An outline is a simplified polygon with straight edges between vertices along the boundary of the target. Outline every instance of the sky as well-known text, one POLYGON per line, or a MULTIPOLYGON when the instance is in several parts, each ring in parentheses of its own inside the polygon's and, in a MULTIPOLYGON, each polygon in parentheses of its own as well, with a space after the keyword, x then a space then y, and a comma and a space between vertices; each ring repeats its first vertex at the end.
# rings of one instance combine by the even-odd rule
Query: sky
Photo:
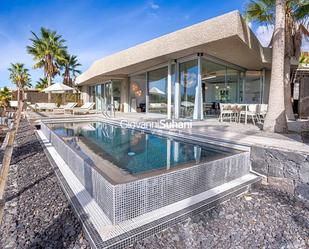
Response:
MULTIPOLYGON (((81 70, 84 71, 96 60, 113 53, 135 45, 219 15, 235 10, 243 11, 248 0, 228 0, 224 1, 206 0, 188 0, 166 1, 161 0, 145 1, 129 0, 131 1, 79 0, 0 0, 0 87, 7 86, 12 86, 9 80, 8 68, 11 63, 22 62, 29 68, 33 86, 43 74, 42 69, 33 69, 34 62, 32 57, 26 53, 26 46, 30 45, 31 31, 38 33, 41 26, 56 31, 65 39, 70 53, 78 56, 79 61, 82 65, 81 70)), ((252 25, 252 28, 263 45, 268 45, 271 36, 272 30, 263 26, 252 25)), ((309 43, 305 42, 303 49, 309 51, 309 43)), ((55 81, 62 81, 58 76, 55 81)))

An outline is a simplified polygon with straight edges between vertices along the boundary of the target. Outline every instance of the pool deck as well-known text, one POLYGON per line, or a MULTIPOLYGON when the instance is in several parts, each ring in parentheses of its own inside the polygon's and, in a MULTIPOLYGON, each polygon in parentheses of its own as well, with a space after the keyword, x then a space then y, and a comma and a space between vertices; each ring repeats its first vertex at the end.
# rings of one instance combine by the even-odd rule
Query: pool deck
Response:
MULTIPOLYGON (((304 143, 300 134, 304 129, 309 126, 309 120, 301 120, 288 122, 289 130, 289 134, 280 134, 268 133, 261 130, 259 126, 256 126, 250 123, 246 124, 242 123, 228 122, 219 122, 217 118, 209 118, 202 121, 196 121, 192 122, 192 128, 178 129, 170 129, 164 128, 163 130, 180 134, 182 133, 193 137, 197 137, 214 140, 221 142, 225 142, 247 146, 258 146, 276 148, 283 150, 294 151, 305 153, 309 153, 309 144, 304 143)), ((49 112, 37 113, 31 112, 27 112, 27 118, 35 124, 41 120, 58 119, 93 119, 101 118, 106 120, 107 118, 100 114, 90 115, 83 115, 57 114, 55 115, 49 112)), ((126 120, 129 122, 138 122, 157 121, 166 117, 159 114, 125 113, 116 113, 115 118, 108 118, 111 120, 117 121, 126 120)))

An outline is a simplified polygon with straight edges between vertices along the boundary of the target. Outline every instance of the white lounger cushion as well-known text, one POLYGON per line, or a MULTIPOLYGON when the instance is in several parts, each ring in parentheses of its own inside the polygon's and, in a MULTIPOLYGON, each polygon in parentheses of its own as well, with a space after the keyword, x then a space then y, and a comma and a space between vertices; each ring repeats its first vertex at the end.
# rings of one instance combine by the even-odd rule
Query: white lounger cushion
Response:
POLYGON ((45 109, 52 109, 57 108, 57 105, 54 103, 36 103, 35 106, 36 104, 36 109, 44 110, 45 109))
POLYGON ((63 105, 60 106, 60 109, 70 109, 74 108, 77 104, 76 102, 68 102, 67 104, 63 105))
POLYGON ((72 111, 73 109, 73 114, 78 113, 86 113, 90 112, 93 108, 95 104, 96 103, 90 102, 86 102, 84 105, 79 108, 73 108, 72 111))
POLYGON ((81 109, 92 109, 94 107, 94 103, 92 102, 87 102, 83 104, 80 108, 81 109))

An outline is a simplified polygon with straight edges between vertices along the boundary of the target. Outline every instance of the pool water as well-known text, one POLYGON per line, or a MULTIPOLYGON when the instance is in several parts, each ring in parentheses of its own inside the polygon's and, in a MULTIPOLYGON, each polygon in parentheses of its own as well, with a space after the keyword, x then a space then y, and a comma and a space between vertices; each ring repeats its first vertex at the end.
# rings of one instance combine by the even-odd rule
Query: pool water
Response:
POLYGON ((190 165, 190 166, 232 155, 238 152, 218 146, 218 147, 205 144, 199 145, 186 140, 182 140, 174 138, 160 136, 138 130, 134 130, 103 122, 93 122, 89 123, 71 123, 51 124, 47 125, 59 136, 72 146, 81 150, 80 145, 86 146, 91 151, 125 171, 133 175, 163 169, 170 169, 179 166, 190 165))

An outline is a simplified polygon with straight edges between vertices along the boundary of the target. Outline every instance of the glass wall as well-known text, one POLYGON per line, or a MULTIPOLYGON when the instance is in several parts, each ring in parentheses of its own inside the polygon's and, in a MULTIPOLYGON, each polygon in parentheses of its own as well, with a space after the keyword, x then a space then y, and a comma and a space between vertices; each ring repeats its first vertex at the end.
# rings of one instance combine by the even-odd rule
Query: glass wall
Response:
POLYGON ((197 58, 196 60, 193 60, 181 63, 179 66, 180 86, 180 117, 183 118, 193 118, 195 103, 197 92, 198 66, 197 58))
POLYGON ((222 65, 209 61, 203 59, 202 62, 202 83, 203 97, 203 101, 204 105, 207 104, 211 104, 215 102, 226 102, 227 96, 225 81, 226 79, 226 67, 222 65))
POLYGON ((95 102, 95 86, 89 86, 88 90, 89 96, 89 102, 95 102))
POLYGON ((144 74, 135 75, 130 78, 130 107, 131 112, 145 112, 146 110, 146 73, 142 73, 144 74))
POLYGON ((103 101, 102 96, 102 85, 96 85, 95 88, 95 105, 97 110, 102 110, 102 105, 103 101))
POLYGON ((120 106, 121 102, 121 80, 117 80, 113 81, 112 87, 112 91, 113 101, 114 107, 116 111, 120 111, 121 105, 120 106))
MULTIPOLYGON (((246 71, 232 65, 222 63, 217 60, 199 57, 192 59, 171 64, 171 76, 172 82, 171 93, 171 116, 175 118, 176 108, 179 114, 179 118, 187 118, 192 119, 200 117, 212 114, 219 114, 219 103, 259 103, 262 101, 263 87, 262 75, 260 71, 246 71), (176 96, 180 100, 179 107, 175 106, 175 100, 176 96), (179 80, 179 92, 176 94, 176 84, 176 80, 179 80), (199 115, 200 110, 198 106, 198 103, 204 112, 199 115), (202 82, 201 87, 198 84, 199 76, 202 82), (202 95, 202 104, 199 100, 202 95)), ((130 77, 130 92, 129 97, 131 112, 140 112, 161 113, 165 114, 168 113, 168 91, 167 87, 168 83, 168 66, 164 67, 136 75, 130 77)))
POLYGON ((262 81, 262 73, 259 71, 247 71, 246 74, 245 85, 244 102, 249 104, 260 103, 261 103, 262 81))
POLYGON ((176 75, 176 64, 172 64, 171 67, 171 112, 172 118, 175 118, 175 91, 176 75))
POLYGON ((231 103, 239 103, 240 101, 239 97, 240 83, 240 72, 234 69, 228 68, 227 66, 226 71, 226 102, 231 103))
POLYGON ((112 103, 112 82, 109 82, 101 86, 104 86, 104 105, 105 109, 109 107, 108 106, 112 103))
POLYGON ((163 68, 158 69, 148 72, 148 86, 149 102, 148 111, 152 113, 167 113, 167 77, 168 71, 167 67, 163 67, 163 68))
POLYGON ((204 115, 215 114, 219 113, 219 103, 243 103, 243 82, 244 72, 204 59, 202 61, 202 81, 203 101, 203 105, 204 115))
POLYGON ((121 80, 113 80, 104 83, 89 87, 89 101, 95 102, 95 106, 96 110, 97 110, 105 111, 111 107, 108 106, 113 103, 116 110, 117 111, 121 110, 120 109, 121 101, 120 103, 121 89, 121 80))

